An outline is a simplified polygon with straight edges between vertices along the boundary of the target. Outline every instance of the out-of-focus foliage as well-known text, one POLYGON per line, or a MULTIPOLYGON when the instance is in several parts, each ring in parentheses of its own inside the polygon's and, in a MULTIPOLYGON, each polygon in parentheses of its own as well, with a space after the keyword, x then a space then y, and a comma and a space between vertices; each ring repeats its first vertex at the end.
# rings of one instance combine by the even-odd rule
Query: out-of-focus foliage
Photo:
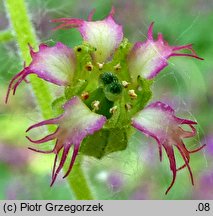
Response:
MULTIPOLYGON (((170 182, 171 178, 168 161, 165 156, 162 163, 159 162, 157 144, 152 140, 140 134, 136 134, 131 140, 127 150, 109 155, 100 161, 93 158, 85 158, 84 166, 88 173, 90 181, 98 199, 213 199, 213 81, 213 63, 212 59, 213 47, 213 32, 211 28, 213 21, 213 2, 209 0, 168 1, 164 0, 155 1, 151 0, 135 0, 131 1, 125 0, 110 1, 104 0, 84 0, 80 1, 64 0, 27 0, 29 11, 38 36, 41 42, 50 44, 56 41, 60 41, 70 46, 75 46, 81 42, 80 34, 74 29, 66 30, 52 31, 54 24, 50 23, 51 19, 63 17, 72 17, 85 18, 93 8, 97 8, 93 19, 100 19, 106 16, 113 4, 116 10, 116 18, 124 27, 125 34, 132 42, 145 40, 147 30, 150 23, 155 22, 154 33, 162 32, 166 40, 175 45, 192 43, 199 56, 203 57, 205 61, 183 58, 170 60, 170 66, 157 77, 154 84, 154 94, 153 101, 157 98, 170 104, 175 107, 180 117, 189 117, 198 121, 199 134, 196 139, 187 141, 187 145, 193 149, 196 145, 207 143, 207 148, 202 152, 194 154, 191 158, 191 165, 195 179, 195 186, 192 187, 188 178, 188 171, 179 171, 175 185, 166 197, 164 193, 170 182)), ((19 55, 15 40, 5 43, 0 42, 0 169, 1 173, 0 180, 0 199, 72 199, 72 195, 65 180, 60 180, 50 189, 49 184, 53 157, 45 155, 36 154, 27 150, 29 143, 25 138, 25 129, 31 124, 42 120, 37 107, 29 90, 29 85, 23 85, 18 90, 16 97, 11 97, 8 106, 3 103, 9 81, 14 74, 21 70, 23 63, 19 59, 19 55)), ((9 27, 5 9, 1 0, 0 5, 0 30, 4 30, 9 27)), ((61 88, 54 88, 52 93, 59 94, 61 88)), ((177 163, 182 164, 181 157, 177 163)))

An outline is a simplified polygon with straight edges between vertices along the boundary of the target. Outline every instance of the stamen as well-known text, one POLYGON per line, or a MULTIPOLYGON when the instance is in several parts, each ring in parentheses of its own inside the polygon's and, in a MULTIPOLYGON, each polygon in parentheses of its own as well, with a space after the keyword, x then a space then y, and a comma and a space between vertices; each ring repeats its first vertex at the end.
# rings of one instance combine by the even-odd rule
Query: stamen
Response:
POLYGON ((87 69, 85 70, 92 71, 94 67, 91 62, 88 62, 85 67, 87 69))
POLYGON ((128 88, 128 87, 130 83, 129 83, 126 81, 122 81, 122 84, 124 88, 128 88))
POLYGON ((117 71, 119 71, 121 68, 121 66, 119 62, 118 64, 114 66, 114 70, 117 71))
POLYGON ((132 99, 136 99, 137 97, 137 93, 136 95, 135 90, 132 89, 128 91, 128 93, 131 98, 132 99))
POLYGON ((93 101, 91 105, 93 109, 93 111, 95 111, 99 110, 100 106, 100 101, 94 100, 96 101, 93 101))
POLYGON ((89 93, 88 92, 84 92, 81 94, 81 98, 84 100, 85 100, 89 98, 89 93))
POLYGON ((110 108, 109 112, 113 114, 116 112, 118 107, 117 106, 113 106, 115 107, 110 108))
POLYGON ((102 70, 104 65, 104 63, 98 63, 97 61, 97 63, 99 70, 102 70))
POLYGON ((130 111, 132 107, 132 105, 128 103, 125 104, 125 109, 128 111, 130 111))

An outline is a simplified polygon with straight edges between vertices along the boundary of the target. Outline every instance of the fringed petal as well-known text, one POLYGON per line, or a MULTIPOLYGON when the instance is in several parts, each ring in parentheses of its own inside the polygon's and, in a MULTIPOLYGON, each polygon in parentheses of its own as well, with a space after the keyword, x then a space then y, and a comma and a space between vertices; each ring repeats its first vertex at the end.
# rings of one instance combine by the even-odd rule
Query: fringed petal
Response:
POLYGON ((86 135, 92 134, 96 131, 101 129, 104 124, 106 120, 106 118, 93 112, 82 102, 80 98, 75 96, 63 106, 65 111, 63 117, 64 118, 60 120, 60 122, 62 129, 69 129, 70 133, 69 133, 72 139, 72 143, 77 143, 81 142, 86 135))
POLYGON ((192 137, 196 135, 196 130, 193 125, 197 123, 194 121, 179 118, 175 116, 175 111, 168 105, 158 101, 150 105, 143 110, 137 113, 132 119, 132 126, 144 133, 145 135, 153 137, 158 143, 159 149, 163 146, 169 159, 170 167, 173 174, 173 178, 171 183, 166 191, 166 195, 170 191, 175 181, 177 171, 184 169, 182 168, 187 168, 189 172, 191 181, 193 186, 194 182, 192 172, 189 164, 190 160, 190 154, 198 151, 202 149, 205 145, 202 146, 194 150, 188 150, 182 140, 183 138, 187 138, 192 137), (176 168, 176 164, 173 146, 176 146, 180 153, 183 159, 184 163, 180 168, 176 168), (180 127, 183 124, 187 124, 193 131, 186 131, 180 127))
POLYGON ((62 43, 58 42, 55 46, 49 47, 44 44, 40 44, 38 52, 34 52, 30 46, 30 52, 32 59, 32 61, 30 65, 24 68, 21 72, 14 76, 9 85, 8 90, 6 97, 6 103, 7 103, 10 91, 13 90, 13 96, 15 93, 17 88, 22 81, 30 74, 36 74, 40 78, 57 85, 63 86, 68 85, 71 81, 73 77, 75 68, 75 56, 73 50, 62 44, 62 43))
POLYGON ((132 118, 132 122, 133 126, 147 135, 152 137, 161 142, 167 139, 168 133, 170 132, 171 128, 175 127, 177 123, 176 122, 174 116, 174 110, 169 106, 159 101, 150 105, 143 110, 139 112, 132 118))
POLYGON ((160 71, 168 65, 168 59, 173 56, 186 56, 196 58, 202 60, 204 60, 202 58, 198 57, 192 47, 192 44, 189 44, 181 46, 170 46, 166 41, 165 42, 161 33, 158 34, 158 39, 154 42, 153 35, 153 24, 155 23, 152 23, 149 28, 148 33, 147 40, 144 42, 136 42, 129 54, 128 59, 128 64, 131 77, 133 81, 135 81, 139 75, 144 78, 151 79, 155 77, 160 71), (178 51, 182 51, 183 50, 187 50, 191 52, 190 54, 184 53, 178 53, 178 51))
POLYGON ((56 157, 53 168, 52 179, 51 185, 53 185, 59 172, 60 172, 66 160, 68 153, 73 145, 73 150, 71 159, 69 167, 67 171, 64 176, 65 178, 69 174, 72 168, 78 153, 79 148, 82 141, 86 136, 92 134, 96 131, 100 130, 106 122, 106 118, 93 112, 77 97, 73 97, 72 99, 67 102, 64 106, 64 113, 57 118, 52 119, 41 122, 34 125, 30 127, 27 131, 29 131, 34 128, 40 127, 49 124, 55 124, 59 125, 55 132, 41 139, 37 140, 32 140, 31 138, 27 137, 29 141, 30 141, 36 144, 41 144, 50 140, 57 139, 54 149, 50 151, 46 151, 38 150, 30 148, 32 150, 37 152, 46 153, 50 153, 54 152, 56 155, 56 157), (56 165, 57 161, 58 155, 63 147, 63 153, 60 162, 58 166, 56 165))
POLYGON ((114 14, 114 9, 112 9, 110 13, 104 20, 98 21, 92 21, 92 17, 94 13, 94 11, 91 12, 89 16, 87 21, 80 19, 70 18, 64 18, 60 19, 52 20, 52 22, 58 22, 63 23, 56 28, 56 29, 61 28, 78 28, 85 42, 86 41, 87 42, 97 50, 93 53, 93 55, 96 62, 102 63, 106 61, 113 53, 115 50, 119 45, 123 39, 123 33, 122 26, 117 24, 113 18, 114 14))

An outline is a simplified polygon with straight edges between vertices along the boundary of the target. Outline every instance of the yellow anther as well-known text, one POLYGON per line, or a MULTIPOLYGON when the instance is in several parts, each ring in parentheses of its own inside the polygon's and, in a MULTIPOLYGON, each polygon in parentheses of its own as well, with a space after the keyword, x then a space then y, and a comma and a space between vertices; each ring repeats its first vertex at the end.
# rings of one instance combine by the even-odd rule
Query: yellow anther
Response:
POLYGON ((97 61, 97 64, 100 71, 103 67, 104 65, 104 63, 98 63, 97 61))
POLYGON ((114 70, 117 71, 119 71, 121 68, 121 66, 119 62, 118 64, 114 66, 114 70))
POLYGON ((117 111, 117 106, 115 106, 109 109, 111 110, 109 112, 113 114, 117 111))
POLYGON ((100 106, 100 101, 94 100, 96 101, 93 101, 91 105, 93 109, 93 111, 95 111, 99 110, 100 106))
POLYGON ((89 93, 88 92, 84 92, 81 94, 81 98, 84 100, 85 100, 89 98, 89 93))
POLYGON ((87 69, 85 70, 92 71, 94 67, 91 62, 88 62, 85 67, 87 69))
POLYGON ((126 81, 122 81, 122 84, 124 88, 127 88, 128 87, 130 83, 129 83, 126 81))
POLYGON ((128 112, 132 107, 132 105, 128 103, 126 105, 125 103, 125 108, 128 112))
POLYGON ((133 89, 131 90, 129 90, 128 93, 131 98, 132 99, 136 99, 137 97, 137 95, 133 89))

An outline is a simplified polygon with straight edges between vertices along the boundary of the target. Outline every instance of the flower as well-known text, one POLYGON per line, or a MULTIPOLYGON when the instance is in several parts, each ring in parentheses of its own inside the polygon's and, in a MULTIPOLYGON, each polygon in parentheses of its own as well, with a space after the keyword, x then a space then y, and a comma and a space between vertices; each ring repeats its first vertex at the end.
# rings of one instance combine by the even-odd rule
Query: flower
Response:
POLYGON ((143 110, 137 113, 132 119, 132 125, 137 129, 147 135, 153 137, 157 141, 159 149, 160 160, 162 160, 162 148, 163 146, 169 159, 170 167, 173 174, 173 178, 171 183, 166 192, 166 195, 172 187, 175 181, 176 177, 176 172, 186 167, 187 167, 190 174, 192 185, 194 185, 193 175, 189 164, 190 158, 190 154, 199 151, 206 145, 202 145, 202 146, 194 150, 188 150, 183 142, 182 138, 188 138, 196 136, 196 130, 193 125, 198 123, 193 121, 176 117, 173 109, 168 105, 159 101, 151 104, 143 110), (184 161, 184 165, 178 168, 177 169, 173 146, 177 148, 181 155, 184 161), (180 127, 184 124, 188 125, 192 131, 186 131, 180 127))
POLYGON ((113 7, 111 11, 109 14, 104 20, 98 21, 92 21, 92 18, 95 11, 93 11, 89 14, 88 21, 82 20, 83 19, 69 18, 63 18, 52 20, 52 22, 59 22, 63 23, 56 28, 56 29, 63 28, 77 28, 81 34, 84 40, 85 41, 89 43, 92 47, 96 48, 96 51, 94 53, 94 58, 96 62, 102 63, 106 61, 113 53, 115 50, 119 45, 123 39, 123 33, 122 26, 117 24, 114 20, 113 15, 114 17, 114 9, 113 7))
POLYGON ((27 136, 28 140, 36 144, 41 144, 57 138, 55 146, 52 150, 48 151, 44 151, 31 148, 28 148, 37 152, 46 153, 54 153, 56 154, 53 168, 51 185, 53 185, 58 174, 61 170, 65 162, 71 147, 73 146, 73 151, 71 161, 68 169, 64 177, 65 178, 70 172, 74 163, 79 150, 80 145, 82 141, 87 135, 92 134, 96 131, 100 130, 106 122, 106 118, 104 116, 96 114, 90 111, 88 107, 77 97, 73 97, 72 99, 65 103, 64 108, 64 113, 59 117, 43 121, 32 126, 28 128, 26 132, 38 127, 50 124, 55 124, 59 125, 55 132, 39 140, 33 140, 27 136), (56 164, 58 157, 58 153, 63 149, 62 157, 59 164, 56 169, 56 164))
POLYGON ((30 52, 32 59, 32 61, 29 66, 25 67, 24 65, 24 69, 16 75, 14 76, 9 85, 6 97, 6 103, 7 103, 9 96, 11 90, 13 90, 13 96, 16 92, 16 90, 20 83, 30 74, 36 74, 40 78, 57 85, 64 86, 68 84, 72 79, 74 75, 75 65, 75 57, 74 53, 72 49, 59 42, 55 46, 49 47, 44 44, 40 44, 38 53, 33 51, 32 47, 30 47, 30 52))
POLYGON ((48 82, 64 87, 64 94, 52 101, 52 107, 59 113, 59 117, 43 121, 28 128, 27 132, 32 129, 50 124, 57 124, 58 128, 55 132, 39 140, 33 140, 27 136, 28 140, 36 144, 44 143, 51 140, 56 139, 55 147, 49 151, 45 151, 29 148, 32 150, 43 153, 55 153, 55 158, 53 169, 51 186, 55 181, 57 176, 63 167, 71 147, 74 146, 70 165, 64 177, 69 174, 79 151, 83 154, 100 158, 110 153, 126 149, 130 137, 135 132, 135 128, 156 139, 159 148, 160 160, 162 159, 162 148, 163 146, 168 156, 173 176, 172 182, 166 192, 170 190, 175 181, 177 171, 187 167, 193 184, 193 178, 189 162, 191 153, 199 151, 204 145, 193 151, 188 151, 181 139, 195 136, 196 130, 193 125, 197 122, 176 117, 173 109, 169 106, 160 102, 154 103, 146 107, 152 95, 152 80, 162 69, 168 65, 168 59, 173 56, 187 56, 200 59, 192 48, 191 44, 180 46, 169 46, 160 33, 156 42, 153 37, 153 22, 149 27, 147 40, 143 42, 138 42, 133 45, 124 38, 122 27, 114 21, 114 7, 111 11, 105 19, 97 21, 92 21, 94 10, 89 14, 88 21, 75 18, 64 18, 53 20, 51 22, 62 23, 55 29, 66 28, 77 28, 84 40, 82 44, 72 49, 58 42, 53 48, 41 43, 38 52, 34 52, 30 46, 32 62, 27 66, 11 80, 6 97, 6 103, 12 89, 14 95, 18 86, 30 74, 35 74, 40 78, 48 82), (177 147, 184 161, 184 165, 177 169, 173 147, 177 147), (188 124, 192 131, 186 131, 181 128, 181 124, 188 124), (59 165, 57 167, 58 154, 63 150, 59 165), (182 50, 187 50, 192 53, 178 53, 182 50))
POLYGON ((196 58, 202 60, 204 60, 202 58, 198 57, 192 47, 192 44, 189 44, 181 46, 169 46, 169 45, 163 38, 162 34, 160 33, 159 32, 157 41, 154 41, 153 36, 153 27, 154 23, 152 23, 149 28, 148 30, 147 39, 145 42, 136 42, 130 52, 128 56, 128 65, 132 80, 137 80, 135 79, 139 76, 138 75, 147 79, 151 79, 157 75, 160 71, 168 65, 168 59, 173 56, 186 56, 196 58), (191 51, 192 54, 180 53, 176 52, 184 49, 187 50, 191 51))

